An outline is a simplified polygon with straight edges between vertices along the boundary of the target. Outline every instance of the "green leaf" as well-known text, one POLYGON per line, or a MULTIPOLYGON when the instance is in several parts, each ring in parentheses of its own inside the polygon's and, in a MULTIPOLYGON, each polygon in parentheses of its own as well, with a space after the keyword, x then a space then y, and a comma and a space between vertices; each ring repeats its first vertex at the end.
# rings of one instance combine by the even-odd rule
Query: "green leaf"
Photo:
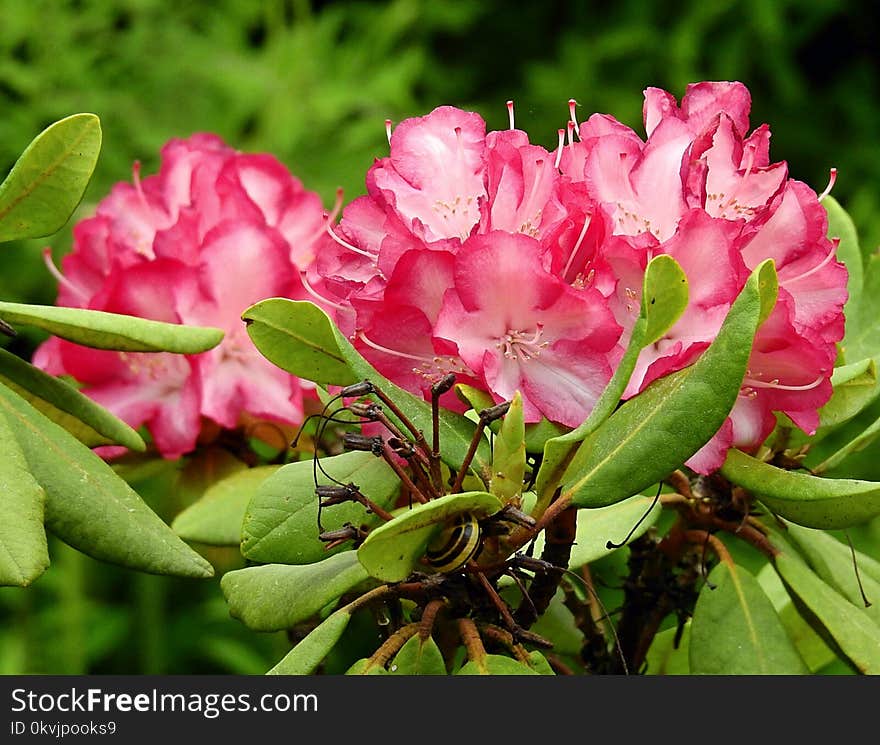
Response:
POLYGON ((815 466, 813 470, 816 474, 820 474, 835 468, 846 459, 849 455, 863 450, 880 436, 880 418, 876 418, 872 423, 856 436, 846 443, 820 463, 815 466))
POLYGON ((731 482, 748 490, 776 514, 793 522, 808 527, 825 529, 844 528, 863 523, 880 513, 880 483, 849 479, 829 479, 781 469, 765 463, 735 449, 730 449, 720 473, 731 482))
POLYGON ((545 495, 552 492, 567 467, 579 444, 597 429, 612 413, 618 405, 631 377, 642 349, 664 335, 680 317, 688 303, 688 286, 686 277, 682 269, 672 257, 660 254, 648 263, 643 283, 640 314, 635 323, 625 353, 607 386, 602 393, 589 417, 578 427, 571 432, 549 440, 544 445, 542 463, 536 481, 536 492, 545 495))
POLYGON ((554 653, 571 656, 577 658, 580 654, 584 641, 584 634, 577 626, 573 613, 564 603, 564 592, 558 588, 547 609, 530 628, 531 631, 545 638, 552 640, 554 653))
POLYGON ((248 504, 260 485, 270 476, 278 471, 281 466, 273 465, 264 465, 238 471, 216 482, 207 489, 201 498, 176 516, 171 527, 182 539, 218 546, 238 546, 242 538, 242 525, 248 504))
POLYGON ((514 659, 502 655, 488 654, 480 660, 470 660, 455 674, 460 675, 538 675, 538 672, 514 659))
POLYGON ((832 196, 827 195, 822 199, 822 204, 828 215, 828 238, 840 238, 836 254, 838 259, 846 265, 848 273, 847 289, 849 296, 847 303, 844 307, 844 315, 848 317, 854 306, 858 304, 862 294, 863 278, 862 254, 855 226, 850 216, 832 196))
POLYGON ((389 673, 399 675, 446 675, 446 668, 442 654, 433 638, 422 639, 417 633, 406 642, 388 666, 389 673))
POLYGON ((858 302, 846 315, 846 334, 840 345, 846 361, 856 361, 871 357, 880 359, 880 254, 874 253, 869 258, 865 267, 863 290, 858 302))
POLYGON ((486 492, 467 492, 447 495, 424 504, 417 504, 370 532, 363 544, 357 550, 358 557, 366 570, 371 576, 386 582, 397 582, 406 579, 417 566, 434 534, 451 518, 460 513, 469 512, 480 518, 493 514, 501 509, 502 505, 498 498, 486 492))
POLYGON ((664 337, 681 317, 687 307, 689 294, 688 281, 683 269, 671 256, 661 254, 651 259, 646 269, 641 300, 640 318, 645 319, 646 323, 645 337, 641 347, 652 344, 664 337))
POLYGON ((214 573, 210 563, 186 545, 106 463, 62 428, 45 417, 5 386, 0 385, 0 411, 15 434, 31 473, 46 493, 45 524, 59 538, 73 547, 95 558, 146 572, 193 577, 209 577, 214 573))
POLYGON ((528 653, 528 658, 529 666, 537 673, 541 675, 554 675, 556 674, 547 659, 538 650, 534 650, 528 653))
MULTIPOLYGON (((644 534, 659 518, 662 513, 662 507, 659 501, 652 506, 653 498, 640 495, 636 495, 615 503, 601 508, 585 508, 578 511, 575 542, 572 548, 568 567, 574 569, 602 558, 617 550, 617 547, 607 548, 607 542, 620 543, 633 530, 627 541, 629 543, 644 534)), ((535 543, 534 554, 539 557, 544 545, 544 532, 538 535, 535 543)))
POLYGON ((350 613, 342 609, 330 615, 297 644, 286 656, 267 672, 267 675, 308 675, 313 673, 342 636, 351 618, 350 613))
POLYGON ((690 675, 690 669, 688 649, 690 641, 691 620, 687 620, 677 647, 674 643, 677 632, 677 628, 668 628, 656 634, 646 655, 646 675, 690 675))
POLYGON ((744 568, 723 563, 714 568, 700 591, 691 622, 689 653, 690 670, 692 674, 725 675, 788 675, 807 674, 807 668, 787 634, 770 600, 765 594, 757 580, 744 568))
POLYGON ((363 658, 352 664, 348 670, 346 670, 345 675, 387 675, 391 674, 386 668, 369 658, 363 658))
POLYGON ((0 242, 51 235, 59 230, 67 221, 81 200, 97 162, 101 146, 101 128, 99 119, 95 114, 83 113, 70 116, 52 124, 33 140, 21 155, 0 187, 0 242))
MULTIPOLYGON (((318 498, 315 492, 314 463, 309 460, 286 465, 260 484, 248 506, 242 526, 242 553, 248 559, 263 563, 303 564, 318 561, 328 556, 324 543, 318 539, 318 498)), ((320 460, 322 468, 339 482, 358 484, 362 493, 382 508, 388 509, 395 502, 400 486, 399 479, 385 461, 367 452, 353 451, 320 460)), ((345 523, 373 525, 379 521, 375 515, 368 515, 362 505, 355 503, 343 503, 321 510, 321 521, 325 530, 340 529, 345 523)), ((321 485, 331 484, 330 480, 317 470, 317 482, 321 485)))
POLYGON ((526 464, 525 431, 522 398, 518 390, 512 398, 510 407, 503 419, 497 435, 494 439, 490 491, 505 503, 509 502, 522 493, 526 464))
POLYGON ((45 416, 60 425, 89 447, 108 444, 118 444, 136 451, 144 451, 146 447, 144 441, 134 429, 67 383, 46 373, 5 350, 0 349, 0 382, 20 395, 45 416))
MULTIPOLYGON (((251 306, 242 315, 254 344, 267 359, 288 372, 321 384, 347 385, 362 380, 369 380, 391 398, 416 427, 426 433, 432 432, 432 417, 430 405, 387 380, 362 357, 322 310, 310 302, 271 298, 251 306), (349 372, 344 373, 341 360, 349 372)), ((476 426, 471 420, 446 409, 441 409, 439 423, 442 459, 456 469, 464 460, 476 426)), ((487 482, 490 465, 488 441, 482 441, 473 460, 474 468, 487 482)), ((387 412, 392 421, 394 416, 387 412)))
POLYGON ((756 577, 762 588, 770 599, 786 631, 811 673, 817 672, 837 658, 836 654, 806 620, 801 616, 772 564, 768 563, 761 568, 756 577))
POLYGON ((45 497, 43 490, 30 473, 24 456, 15 438, 13 430, 2 411, 0 411, 0 514, 0 585, 27 586, 42 574, 49 565, 47 542, 43 526, 44 501, 45 497))
POLYGON ((332 322, 320 308, 307 301, 280 301, 276 299, 267 299, 247 308, 242 317, 247 325, 247 331, 255 345, 273 364, 293 374, 313 381, 320 384, 346 386, 358 381, 358 376, 350 367, 347 360, 337 342, 337 336, 332 322))
POLYGON ((354 551, 348 551, 331 556, 320 562, 307 565, 270 564, 231 571, 222 576, 221 586, 232 616, 255 631, 273 631, 287 629, 312 617, 331 601, 335 600, 368 578, 354 551))
POLYGON ((807 614, 809 620, 823 630, 855 668, 864 674, 880 674, 880 629, 867 615, 863 609, 851 603, 817 576, 797 553, 775 530, 771 535, 771 541, 781 552, 774 558, 774 567, 803 614, 807 614))
POLYGON ((877 395, 879 391, 876 362, 870 358, 835 368, 831 377, 833 393, 828 402, 819 409, 820 425, 820 432, 837 426, 849 420, 865 408, 877 395))
MULTIPOLYGON (((866 614, 880 627, 880 583, 866 572, 862 572, 857 576, 852 554, 849 547, 824 531, 811 529, 791 524, 786 533, 814 571, 824 582, 836 590, 854 605, 865 608, 866 614), (859 582, 871 605, 865 607, 859 582)), ((864 563, 873 561, 869 557, 856 555, 856 560, 859 567, 864 563)))
POLYGON ((694 364, 683 370, 654 382, 644 391, 624 404, 582 443, 564 475, 562 497, 581 507, 599 507, 619 501, 663 479, 709 441, 726 419, 737 397, 746 369, 755 333, 762 319, 769 314, 776 296, 777 282, 772 262, 767 260, 754 271, 731 308, 715 340, 694 364))
POLYGON ((133 352, 158 352, 163 351, 185 354, 197 354, 215 347, 223 337, 223 331, 215 328, 181 325, 94 310, 62 307, 20 304, 0 301, 0 317, 9 322, 35 326, 64 339, 93 348, 133 352))

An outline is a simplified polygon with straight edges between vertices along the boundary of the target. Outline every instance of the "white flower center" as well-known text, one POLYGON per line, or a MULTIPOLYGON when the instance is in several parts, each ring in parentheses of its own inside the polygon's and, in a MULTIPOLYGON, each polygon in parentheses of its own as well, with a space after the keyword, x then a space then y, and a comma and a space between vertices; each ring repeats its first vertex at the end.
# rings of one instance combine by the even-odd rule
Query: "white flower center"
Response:
POLYGON ((496 346, 505 358, 522 362, 528 361, 539 356, 542 350, 549 345, 549 341, 541 341, 543 330, 542 324, 538 324, 534 330, 509 330, 497 340, 496 346))

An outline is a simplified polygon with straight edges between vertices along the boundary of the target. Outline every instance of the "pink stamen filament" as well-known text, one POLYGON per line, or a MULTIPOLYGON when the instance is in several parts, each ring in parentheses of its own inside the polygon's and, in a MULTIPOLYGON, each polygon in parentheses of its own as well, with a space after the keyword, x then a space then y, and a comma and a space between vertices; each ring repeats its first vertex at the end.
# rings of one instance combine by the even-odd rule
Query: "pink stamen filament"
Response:
POLYGON ((153 217, 155 213, 155 209, 148 201, 143 190, 140 176, 141 168, 140 161, 135 161, 132 167, 133 181, 134 187, 140 201, 148 213, 153 217))
POLYGON ((572 98, 568 100, 570 118, 574 131, 579 137, 579 124, 578 124, 575 111, 577 104, 576 100, 572 98))
POLYGON ((563 152, 563 148, 565 143, 565 129, 558 129, 558 144, 554 166, 555 169, 559 169, 563 152))
POLYGON ((301 281, 305 290, 322 303, 330 307, 332 307, 340 311, 348 311, 352 310, 351 308, 335 302, 328 299, 317 292, 307 279, 305 269, 300 274, 301 281))
POLYGON ((61 285, 68 289, 87 305, 90 298, 87 292, 67 278, 58 270, 52 259, 51 248, 47 247, 43 250, 43 259, 48 270, 57 281, 61 285))
POLYGON ((768 382, 754 379, 746 376, 743 381, 743 388, 757 388, 774 389, 790 391, 804 391, 811 390, 819 386, 825 378, 821 376, 811 383, 802 385, 791 385, 781 384, 778 379, 774 379, 768 382))
POLYGON ((421 356, 390 349, 370 340, 362 330, 358 330, 355 335, 368 346, 376 350, 391 355, 424 363, 433 364, 438 360, 436 358, 421 356))
POLYGON ((781 280, 781 284, 788 285, 792 283, 806 278, 820 270, 831 262, 835 257, 837 248, 840 242, 840 237, 831 239, 832 248, 823 260, 818 264, 810 269, 795 277, 781 280))
POLYGON ((341 209, 343 198, 343 190, 338 188, 336 194, 336 199, 333 208, 327 218, 325 225, 326 231, 336 243, 345 248, 368 258, 376 265, 377 256, 369 252, 354 246, 337 235, 333 230, 331 226, 341 209))
POLYGON ((515 130, 514 106, 514 102, 511 100, 507 100, 506 104, 508 112, 509 124, 509 130, 515 130))
POLYGON ((575 126, 573 122, 569 121, 567 124, 567 142, 569 146, 573 144, 573 138, 575 126))
POLYGON ((392 130, 392 119, 385 119, 385 129, 388 142, 390 147, 391 142, 392 130))
POLYGON ((521 330, 509 330, 497 341, 496 346, 505 358, 514 359, 520 362, 525 362, 538 357, 542 349, 546 348, 549 343, 540 341, 543 333, 543 324, 537 324, 536 329, 531 335, 527 336, 528 332, 521 330))
MULTIPOLYGON (((523 227, 532 226, 532 217, 537 222, 539 221, 542 209, 539 205, 536 209, 532 206, 535 201, 538 189, 543 173, 545 162, 542 158, 535 161, 536 172, 532 182, 530 192, 528 197, 523 204, 522 213, 527 216, 527 221, 523 227)), ((533 226, 536 231, 537 226, 533 226)))
POLYGON ((821 194, 818 197, 818 201, 822 202, 821 201, 830 194, 831 191, 836 182, 837 178, 838 172, 836 167, 831 167, 829 173, 829 180, 828 184, 821 194))
POLYGON ((737 203, 737 197, 745 185, 753 170, 756 147, 748 147, 748 159, 745 172, 737 185, 725 203, 721 207, 722 212, 737 203))
POLYGON ((591 215, 587 214, 585 217, 585 221, 578 238, 574 246, 571 251, 567 262, 561 276, 564 280, 568 273, 583 241, 591 221, 591 215))

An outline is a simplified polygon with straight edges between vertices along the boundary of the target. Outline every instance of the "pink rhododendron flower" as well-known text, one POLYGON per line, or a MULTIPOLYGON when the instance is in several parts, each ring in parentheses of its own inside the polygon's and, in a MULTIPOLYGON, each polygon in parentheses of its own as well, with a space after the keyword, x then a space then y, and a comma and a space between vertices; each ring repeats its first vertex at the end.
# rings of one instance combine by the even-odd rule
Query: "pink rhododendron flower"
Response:
MULTIPOLYGON (((827 217, 814 192, 801 182, 788 178, 787 164, 769 161, 769 128, 764 124, 749 135, 750 96, 740 83, 702 83, 690 86, 679 107, 672 95, 657 89, 646 90, 644 113, 647 141, 606 116, 595 115, 579 126, 580 141, 571 145, 560 161, 563 172, 576 182, 584 182, 587 193, 610 218, 614 238, 598 249, 600 254, 629 258, 629 267, 659 253, 675 256, 689 277, 691 305, 668 335, 643 353, 626 395, 633 396, 657 377, 690 364, 711 341, 751 270, 768 257, 775 261, 780 283, 779 299, 773 313, 758 332, 740 396, 725 427, 688 464, 704 474, 720 466, 730 445, 753 450, 775 427, 774 410, 786 413, 796 424, 812 434, 818 424, 817 410, 831 395, 830 376, 843 330, 842 308, 846 298, 846 268, 835 259, 835 244, 826 237, 827 217)), ((633 304, 641 285, 637 273, 624 284, 633 304)), ((635 317, 629 320, 617 310, 616 316, 629 329, 635 317)))
POLYGON ((755 449, 774 427, 778 410, 810 433, 819 424, 817 411, 831 395, 830 377, 842 331, 847 274, 826 234, 828 220, 816 194, 808 186, 789 177, 787 164, 770 162, 768 126, 749 131, 750 96, 740 82, 706 82, 690 86, 680 104, 667 92, 651 88, 645 92, 645 139, 610 116, 597 113, 578 124, 573 114, 554 154, 530 142, 524 132, 512 128, 487 134, 481 117, 448 106, 402 123, 389 135, 390 156, 377 160, 366 176, 367 195, 349 204, 308 274, 309 290, 331 307, 341 328, 382 373, 416 393, 450 370, 499 401, 521 390, 527 422, 546 419, 569 426, 579 425, 591 410, 621 356, 639 312, 641 288, 648 260, 663 252, 675 258, 689 277, 690 301, 686 312, 664 337, 643 351, 623 397, 631 398, 657 379, 692 364, 714 340, 730 308, 753 269, 766 259, 774 259, 780 283, 778 304, 758 333, 737 403, 717 435, 688 464, 704 474, 720 467, 730 446, 755 449))
POLYGON ((340 324, 362 353, 385 375, 414 392, 425 392, 443 373, 456 372, 459 381, 476 386, 501 401, 520 389, 528 422, 544 417, 573 427, 589 414, 622 351, 618 344, 621 329, 614 319, 607 296, 595 288, 568 282, 561 277, 562 253, 581 255, 583 206, 566 209, 564 185, 553 155, 516 129, 487 133, 482 117, 450 107, 440 107, 426 116, 401 122, 390 137, 390 156, 377 161, 366 176, 368 194, 347 205, 335 234, 335 246, 320 255, 308 278, 334 306, 340 324))
POLYGON ((194 449, 204 417, 227 429, 236 427, 244 415, 295 425, 302 421, 304 388, 301 382, 269 363, 252 345, 239 316, 250 304, 272 296, 307 297, 300 278, 325 236, 326 216, 317 195, 307 191, 275 157, 237 153, 212 134, 197 134, 187 140, 171 140, 162 150, 160 172, 141 181, 136 166, 134 183, 118 183, 90 217, 75 226, 73 251, 62 259, 58 304, 123 313, 170 322, 219 327, 226 333, 218 348, 190 357, 165 353, 121 353, 88 349, 53 337, 38 349, 33 361, 53 374, 69 373, 84 384, 84 392, 135 427, 146 424, 161 454, 171 459, 194 449))

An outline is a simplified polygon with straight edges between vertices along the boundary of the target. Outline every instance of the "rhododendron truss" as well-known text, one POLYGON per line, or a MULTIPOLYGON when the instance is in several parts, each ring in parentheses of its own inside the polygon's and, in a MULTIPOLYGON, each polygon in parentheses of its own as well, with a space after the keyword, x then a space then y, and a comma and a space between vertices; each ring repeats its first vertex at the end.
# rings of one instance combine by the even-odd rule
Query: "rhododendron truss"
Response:
POLYGON ((300 278, 325 234, 325 214, 318 196, 306 190, 274 156, 238 153, 212 134, 197 134, 186 140, 172 140, 162 148, 159 172, 142 180, 136 164, 133 183, 119 183, 98 205, 94 216, 75 225, 73 250, 62 259, 63 275, 49 264, 59 281, 58 304, 125 313, 151 319, 217 327, 226 333, 220 345, 206 354, 186 355, 95 351, 53 337, 38 349, 34 362, 53 374, 70 374, 84 385, 84 392, 133 426, 146 425, 159 452, 168 459, 194 450, 205 420, 232 430, 247 416, 295 425, 303 420, 303 396, 312 395, 310 386, 274 367, 255 350, 239 317, 244 307, 270 296, 296 298, 307 296, 300 278))
POLYGON ((307 276, 358 350, 385 375, 411 391, 427 393, 431 384, 448 371, 502 402, 520 390, 527 423, 545 419, 572 428, 588 417, 622 356, 639 313, 643 277, 649 260, 664 253, 675 259, 688 277, 690 302, 682 317, 659 339, 642 351, 622 398, 631 398, 655 381, 694 363, 709 346, 751 273, 766 259, 773 259, 780 285, 775 307, 757 335, 739 396, 724 426, 687 464, 704 474, 718 469, 731 445, 752 451, 770 434, 780 411, 809 434, 819 425, 817 411, 831 397, 830 377, 844 329, 847 271, 835 256, 836 243, 827 237, 827 216, 814 190, 789 176, 786 163, 770 163, 768 126, 749 131, 750 94, 740 83, 700 83, 689 87, 680 105, 666 92, 649 88, 645 95, 646 140, 608 115, 595 114, 579 124, 574 107, 555 154, 529 142, 526 133, 515 129, 511 104, 511 129, 486 133, 484 121, 476 114, 445 106, 389 129, 390 156, 377 160, 366 175, 367 195, 351 202, 307 276))

